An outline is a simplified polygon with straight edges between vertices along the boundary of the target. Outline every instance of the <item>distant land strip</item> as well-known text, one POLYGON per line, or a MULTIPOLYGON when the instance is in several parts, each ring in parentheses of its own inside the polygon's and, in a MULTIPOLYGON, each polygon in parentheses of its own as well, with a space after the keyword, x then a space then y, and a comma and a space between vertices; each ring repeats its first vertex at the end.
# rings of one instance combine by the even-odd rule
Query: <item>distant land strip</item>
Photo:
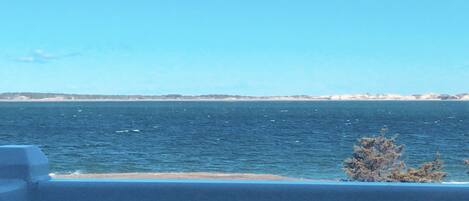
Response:
POLYGON ((173 101, 199 101, 211 101, 209 100, 218 101, 300 101, 343 100, 460 100, 469 101, 469 93, 463 93, 454 95, 446 94, 437 94, 433 93, 425 94, 408 95, 390 94, 358 94, 336 95, 317 96, 305 95, 277 96, 252 96, 230 95, 217 94, 199 95, 182 95, 178 94, 158 95, 99 95, 77 94, 53 93, 20 92, 8 92, 6 93, 0 93, 0 101, 166 101, 164 100, 173 101))
POLYGON ((228 180, 263 180, 286 181, 292 181, 296 180, 307 181, 307 179, 297 178, 293 178, 276 175, 268 174, 261 174, 239 173, 224 173, 202 172, 170 172, 166 173, 108 173, 96 174, 92 173, 82 174, 51 174, 50 176, 54 178, 61 179, 91 179, 89 178, 98 179, 205 179, 228 180))

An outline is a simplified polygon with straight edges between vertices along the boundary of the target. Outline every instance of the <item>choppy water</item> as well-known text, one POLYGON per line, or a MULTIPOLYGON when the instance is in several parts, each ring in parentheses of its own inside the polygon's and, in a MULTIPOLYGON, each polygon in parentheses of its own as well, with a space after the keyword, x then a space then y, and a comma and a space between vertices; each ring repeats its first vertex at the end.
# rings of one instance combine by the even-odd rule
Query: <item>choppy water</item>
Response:
POLYGON ((382 126, 387 126, 391 134, 399 133, 398 142, 406 145, 405 159, 407 163, 414 166, 432 158, 436 149, 439 149, 445 162, 449 176, 447 180, 468 181, 469 177, 462 162, 463 158, 469 158, 469 102, 400 102, 396 101, 332 102, 74 102, 52 103, 0 103, 0 144, 38 144, 48 156, 53 172, 87 172, 94 173, 117 172, 220 172, 265 173, 295 177, 318 178, 346 178, 341 169, 341 162, 350 155, 356 139, 362 136, 377 134, 382 126))

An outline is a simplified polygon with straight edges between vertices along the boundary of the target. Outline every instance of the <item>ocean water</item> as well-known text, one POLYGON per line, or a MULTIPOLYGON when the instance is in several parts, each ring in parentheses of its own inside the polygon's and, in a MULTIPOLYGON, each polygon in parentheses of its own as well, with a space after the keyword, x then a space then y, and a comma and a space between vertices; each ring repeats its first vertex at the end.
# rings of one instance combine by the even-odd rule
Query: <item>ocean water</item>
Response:
POLYGON ((351 155, 353 145, 359 137, 378 134, 380 129, 386 126, 389 130, 389 135, 398 134, 397 142, 406 146, 404 159, 409 166, 415 166, 434 157, 435 150, 439 150, 445 163, 445 169, 449 174, 447 181, 469 181, 468 169, 464 165, 462 160, 469 157, 469 102, 435 101, 416 102, 382 101, 319 101, 317 102, 45 102, 41 103, 31 102, 20 103, 0 102, 0 144, 35 144, 40 146, 49 158, 52 172, 62 173, 153 172, 215 172, 264 173, 295 177, 318 179, 342 179, 346 177, 341 169, 343 160, 351 155))

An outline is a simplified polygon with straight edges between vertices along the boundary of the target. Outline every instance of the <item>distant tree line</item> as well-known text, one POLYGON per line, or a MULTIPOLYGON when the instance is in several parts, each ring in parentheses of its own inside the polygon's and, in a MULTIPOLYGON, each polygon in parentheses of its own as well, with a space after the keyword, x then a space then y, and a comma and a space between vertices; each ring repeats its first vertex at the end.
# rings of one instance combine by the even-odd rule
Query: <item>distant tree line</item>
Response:
MULTIPOLYGON (((221 100, 226 99, 231 100, 235 99, 248 100, 270 100, 287 99, 310 100, 334 100, 333 96, 321 96, 299 95, 275 96, 249 96, 235 95, 219 94, 197 95, 184 95, 178 94, 156 95, 102 95, 80 94, 50 93, 20 92, 11 92, 7 93, 0 93, 0 100, 29 100, 51 99, 74 100, 141 100, 180 99, 188 100, 207 99, 221 100)), ((454 95, 444 94, 418 95, 411 95, 412 99, 419 100, 431 99, 444 100, 456 100, 460 99, 467 100, 469 97, 469 93, 463 93, 454 95)), ((386 99, 387 94, 379 94, 375 96, 369 94, 361 95, 359 94, 351 99, 363 100, 386 99)))

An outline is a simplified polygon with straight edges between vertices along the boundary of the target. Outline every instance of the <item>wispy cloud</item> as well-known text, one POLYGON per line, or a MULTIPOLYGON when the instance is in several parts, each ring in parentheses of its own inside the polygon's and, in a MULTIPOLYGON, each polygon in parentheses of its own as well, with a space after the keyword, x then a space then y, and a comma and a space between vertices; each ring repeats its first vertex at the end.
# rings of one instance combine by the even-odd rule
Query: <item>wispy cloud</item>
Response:
POLYGON ((30 53, 24 56, 18 57, 14 61, 29 63, 46 63, 51 61, 56 60, 62 59, 70 57, 79 56, 80 54, 81 53, 76 53, 58 54, 54 54, 44 51, 46 50, 40 49, 35 49, 30 53))

